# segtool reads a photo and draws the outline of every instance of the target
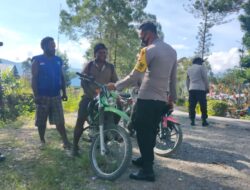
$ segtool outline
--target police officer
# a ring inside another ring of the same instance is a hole
[[[176,82],[177,60],[177,55],[175,50],[169,45],[158,38],[156,26],[153,22],[145,22],[139,27],[141,40],[145,47],[141,49],[136,65],[130,74],[123,79],[113,84],[108,84],[108,88],[111,90],[115,89],[120,90],[131,85],[135,85],[139,78],[145,73],[139,91],[135,116],[135,120],[134,122],[136,130],[138,144],[141,155],[142,156],[132,161],[133,164],[141,168],[138,172],[130,174],[130,178],[137,180],[155,181],[155,177],[153,169],[154,151],[153,151],[156,141],[157,128],[164,109],[166,105],[166,100],[171,105],[176,99]]]
[[[209,91],[209,84],[207,75],[207,71],[204,65],[203,64],[204,60],[203,59],[199,57],[195,57],[192,62],[192,66],[188,68],[187,73],[187,78],[186,83],[189,93],[189,116],[191,121],[191,125],[194,126],[195,124],[195,120],[196,114],[195,110],[197,103],[199,103],[202,114],[201,119],[202,117],[202,126],[204,127],[209,125],[207,121],[207,116],[208,118],[207,111],[207,102],[206,95]]]

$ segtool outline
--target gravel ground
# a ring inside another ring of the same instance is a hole
[[[128,178],[129,174],[137,170],[134,166],[130,165],[124,174],[116,181],[107,183],[90,176],[88,177],[93,179],[87,185],[87,189],[115,190],[113,189],[126,190],[213,190],[250,190],[250,122],[239,120],[215,117],[209,118],[210,127],[201,127],[201,121],[197,119],[197,126],[191,127],[186,113],[175,111],[174,115],[182,125],[183,135],[183,141],[178,151],[169,158],[155,156],[155,165],[156,183],[147,182],[133,181]],[[0,133],[0,139],[4,140],[6,133],[10,133],[9,135],[15,136],[14,139],[25,138],[25,145],[30,144],[29,149],[35,149],[34,143],[38,140],[33,138],[35,134],[37,137],[36,130],[22,128],[12,130],[6,129],[2,129]],[[139,156],[138,148],[135,139],[133,139],[133,156]],[[75,113],[66,117],[69,125],[73,125],[75,121]]]
[[[136,171],[135,167],[131,166],[121,178],[114,183],[118,184],[119,189],[140,190],[148,189],[149,190],[172,190],[170,189],[179,190],[250,190],[250,122],[239,120],[217,117],[209,117],[210,127],[202,127],[200,119],[197,122],[197,126],[191,127],[186,113],[176,111],[174,114],[178,119],[182,125],[183,135],[183,142],[178,152],[170,158],[165,158],[157,156],[155,158],[156,183],[144,182],[140,182],[129,180],[128,176],[131,171]],[[138,155],[138,149],[134,141],[134,155]]]

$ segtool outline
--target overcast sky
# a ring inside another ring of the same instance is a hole
[[[64,0],[45,0],[41,1],[31,0],[1,0],[0,5],[0,41],[4,41],[4,45],[0,50],[0,58],[21,62],[29,57],[42,53],[40,46],[41,39],[46,36],[53,36],[57,41],[57,34],[58,30],[60,3],[62,8],[66,8],[66,4]],[[150,13],[155,14],[162,27],[165,37],[164,41],[170,44],[177,50],[178,58],[193,56],[197,45],[196,35],[198,31],[198,26],[200,21],[184,10],[183,5],[189,1],[187,0],[149,0],[146,11]],[[240,24],[236,15],[231,17],[233,20],[229,23],[219,26],[215,26],[212,30],[212,41],[214,45],[211,49],[211,54],[209,60],[215,73],[226,71],[224,70],[239,64],[239,57],[238,52],[243,34],[240,28]],[[88,40],[84,39],[77,43],[70,40],[62,34],[60,36],[60,51],[66,51],[72,68],[81,68],[85,61],[83,57],[84,53],[89,46]]]

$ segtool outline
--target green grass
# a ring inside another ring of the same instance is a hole
[[[68,101],[63,102],[64,111],[67,112],[74,112],[78,110],[78,106],[82,95],[83,93],[81,89],[68,88],[67,91],[68,97]]]
[[[27,137],[18,137],[19,133],[15,134],[13,133],[16,129],[10,127],[4,129],[4,136],[0,137],[1,144],[0,144],[2,152],[6,155],[6,160],[0,163],[0,189],[3,190],[74,190],[81,189],[85,190],[98,189],[105,189],[114,190],[118,189],[115,183],[101,180],[93,178],[94,174],[91,169],[88,155],[89,147],[89,143],[81,141],[80,146],[82,150],[82,156],[79,158],[74,158],[70,156],[70,152],[62,149],[60,137],[56,129],[47,129],[46,134],[47,144],[43,150],[38,149],[38,135],[34,129],[30,128],[25,128],[26,131],[33,130],[29,135],[27,131]],[[67,132],[71,142],[72,142],[73,127],[67,127]],[[19,126],[18,130],[22,130]]]
[[[14,129],[20,128],[28,121],[30,121],[33,117],[34,116],[30,117],[26,117],[22,116],[20,117],[16,120],[12,121],[8,120],[9,121],[4,122],[0,120],[0,129],[3,128],[16,128]]]
[[[70,152],[63,150],[60,137],[56,129],[47,129],[45,135],[47,142],[47,144],[44,150],[40,150],[38,147],[39,138],[36,129],[34,126],[34,113],[30,114],[32,115],[19,117],[16,121],[0,122],[0,152],[4,153],[6,157],[5,161],[0,163],[0,190],[79,190],[77,189],[86,190],[99,189],[118,190],[117,183],[96,179],[91,169],[88,155],[89,147],[89,143],[81,141],[80,146],[82,150],[82,158],[74,158],[70,156]],[[64,107],[67,133],[70,141],[72,142],[73,128],[76,118],[69,113],[77,111],[79,102],[82,94],[81,90],[68,89],[68,101],[63,103]],[[24,136],[19,136],[19,131],[22,131]],[[25,136],[25,131],[27,131],[27,136]]]

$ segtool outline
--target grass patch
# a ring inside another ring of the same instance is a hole
[[[46,129],[46,134],[47,144],[44,150],[38,149],[38,134],[33,131],[32,135],[27,134],[31,140],[26,141],[26,138],[18,138],[18,136],[12,136],[14,129],[12,127],[8,129],[4,129],[5,133],[7,130],[9,134],[4,135],[9,136],[8,141],[3,141],[2,148],[3,152],[7,157],[5,161],[0,163],[0,190],[58,190],[70,190],[81,189],[85,190],[98,189],[108,189],[113,190],[117,189],[115,183],[101,180],[97,180],[93,177],[94,175],[90,167],[89,156],[88,158],[89,143],[81,141],[80,146],[83,151],[81,158],[74,158],[69,155],[69,153],[62,149],[60,136],[55,128]],[[68,135],[72,143],[73,128],[67,128]],[[26,128],[27,131],[32,130]]]
[[[30,125],[31,123],[34,124],[35,112],[33,112],[28,115],[28,116],[26,115],[18,117],[16,120],[8,120],[4,122],[5,121],[0,120],[0,129],[3,128],[12,128],[16,129],[20,128],[24,125]]]
[[[78,110],[78,106],[82,95],[83,93],[81,89],[69,88],[67,90],[68,97],[68,101],[63,102],[64,111],[67,112],[76,112]]]

